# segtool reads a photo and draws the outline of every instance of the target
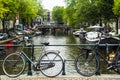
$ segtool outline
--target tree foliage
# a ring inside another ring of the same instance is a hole
[[[0,18],[3,19],[14,20],[16,15],[19,15],[19,17],[21,21],[24,20],[26,21],[24,22],[30,22],[31,20],[32,19],[38,16],[39,14],[41,17],[42,14],[40,13],[43,13],[43,9],[40,3],[39,3],[35,0],[0,0]]]
[[[3,18],[9,19],[13,19],[13,18],[18,12],[18,10],[17,10],[19,6],[18,2],[15,0],[2,0],[3,8],[5,8],[7,11],[3,13]]]
[[[97,23],[101,24],[102,20],[103,22],[105,21],[109,21],[110,19],[115,17],[112,11],[113,5],[114,4],[113,0],[65,0],[67,5],[66,9],[65,10],[65,18],[64,18],[67,23],[68,24],[72,26],[79,26],[84,23],[92,24],[96,24]]]
[[[63,19],[64,11],[64,7],[56,6],[53,8],[52,15],[53,20],[57,22],[58,23],[63,23]]]
[[[3,4],[2,0],[0,0],[0,18],[3,18],[3,15],[4,13],[9,11],[9,9],[3,6],[5,5]]]
[[[115,15],[120,16],[120,0],[114,0],[114,4],[113,11]]]

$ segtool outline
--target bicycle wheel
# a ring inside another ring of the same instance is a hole
[[[84,76],[89,77],[93,75],[98,71],[99,67],[99,61],[97,57],[96,58],[95,54],[91,53],[83,53],[79,55],[75,60],[75,68],[80,75]]]
[[[120,56],[119,54],[116,58],[115,63],[115,67],[113,67],[113,70],[119,74],[120,74]]]
[[[21,73],[22,75],[22,71],[23,72],[25,68],[25,64],[26,64],[23,57],[22,56],[22,55],[17,52],[18,53],[14,53],[10,54],[4,59],[2,67],[4,72],[8,77],[13,77],[11,78],[18,77]]]
[[[41,57],[40,64],[40,69],[43,75],[47,76],[48,77],[55,77],[61,73],[63,66],[63,61],[62,57],[58,54],[54,52],[47,52],[49,53],[45,54]]]

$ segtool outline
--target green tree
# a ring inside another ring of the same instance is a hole
[[[120,0],[114,0],[114,4],[113,11],[115,15],[120,16]]]
[[[119,25],[120,17],[120,0],[114,0],[114,2],[113,11],[117,18],[116,19],[116,29],[118,30],[119,27],[120,29],[120,23]],[[118,31],[117,32],[118,34]]]
[[[63,19],[64,7],[58,6],[56,6],[53,8],[52,15],[53,20],[57,22],[58,23],[63,23]]]
[[[4,6],[2,0],[0,0],[0,18],[3,18],[3,14],[7,12],[8,10],[9,12],[8,8],[4,8]]]
[[[18,4],[16,0],[1,0],[1,4],[3,8],[3,9],[6,11],[2,12],[1,17],[2,22],[3,24],[2,23],[3,27],[3,32],[7,31],[4,29],[6,29],[5,22],[6,21],[13,20],[15,15],[17,12]],[[0,10],[0,12],[1,12],[1,11]]]
[[[24,24],[28,22],[31,22],[32,19],[38,15],[39,5],[35,0],[20,0],[19,5],[18,11],[20,19],[20,21]]]
[[[75,27],[76,23],[77,16],[76,11],[76,0],[65,0],[65,1],[67,5],[67,6],[64,12],[64,20],[67,24],[68,25],[74,27]]]
[[[3,28],[4,26],[4,21],[7,20],[13,20],[14,22],[15,16],[19,15],[20,21],[21,23],[25,23],[33,21],[31,20],[35,18],[39,15],[40,16],[42,16],[43,12],[43,9],[40,3],[39,1],[39,3],[35,0],[0,0],[0,18],[2,19],[3,23]]]
[[[113,4],[113,0],[66,0],[66,2],[67,6],[65,10],[66,10],[65,17],[66,21],[68,21],[67,24],[68,22],[71,26],[75,26],[77,25],[79,26],[84,23],[94,24],[98,23],[102,24],[103,21],[108,21],[112,19],[110,18],[114,18],[114,15],[112,11]],[[72,17],[70,20],[69,17]]]

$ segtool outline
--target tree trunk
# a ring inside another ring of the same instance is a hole
[[[116,18],[116,34],[118,34],[118,18]]]
[[[2,22],[3,29],[2,31],[4,34],[5,30],[5,19],[3,19]]]
[[[120,34],[120,17],[118,17],[117,24],[116,25],[118,28],[118,34]]]
[[[101,21],[99,23],[101,27],[102,25],[102,19],[98,20]]]

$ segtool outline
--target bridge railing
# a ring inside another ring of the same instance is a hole
[[[86,47],[86,46],[96,46],[97,45],[97,46],[101,46],[101,47],[103,46],[106,47],[106,53],[108,51],[108,47],[110,47],[110,46],[120,46],[120,44],[107,44],[107,43],[106,44],[98,44],[97,42],[96,44],[51,44],[46,46],[75,46],[76,47],[76,46],[82,46],[82,47]],[[63,71],[62,71],[62,75],[65,75],[66,74],[66,71],[65,71],[66,69],[65,69],[65,66],[67,61],[74,61],[74,59],[64,59],[64,62],[63,62]],[[34,48],[36,48],[42,46],[41,44],[38,44],[38,45],[37,44],[34,44]],[[98,70],[99,71],[99,70]],[[99,73],[99,72],[98,73]],[[97,74],[96,75],[97,75]]]
[[[106,51],[108,47],[111,46],[120,46],[120,44],[50,44],[45,46],[83,46],[81,47],[88,46],[97,46],[95,45],[102,46],[106,46]],[[44,46],[41,44],[26,44],[28,45],[24,48],[28,48],[32,50],[28,53],[28,55],[32,55],[28,57],[34,58],[35,53],[34,55],[34,49],[37,48]],[[74,59],[64,59],[63,66],[62,76],[63,75],[67,74],[66,73],[66,72],[65,69],[66,71],[65,66],[67,61],[74,61]],[[29,63],[28,68],[28,75],[32,75],[31,67],[31,63]],[[0,45],[0,47],[5,47],[5,45]],[[11,45],[14,47],[19,46],[17,45]],[[1,61],[3,61],[2,59]]]

